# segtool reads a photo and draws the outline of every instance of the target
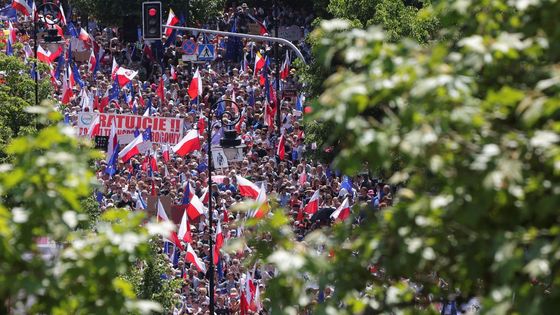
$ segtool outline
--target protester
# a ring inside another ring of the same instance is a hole
[[[53,98],[61,103],[58,108],[65,116],[65,122],[77,127],[81,112],[178,118],[183,122],[183,136],[194,130],[196,145],[185,154],[174,153],[175,143],[154,141],[150,131],[138,127],[138,136],[118,134],[116,146],[110,146],[107,157],[94,163],[100,187],[96,194],[101,210],[115,207],[138,211],[158,211],[158,206],[149,202],[155,200],[169,200],[170,204],[162,205],[167,217],[174,219],[180,235],[181,214],[194,205],[197,198],[204,207],[212,197],[214,226],[220,225],[225,242],[243,235],[243,222],[249,216],[266,215],[266,207],[260,207],[252,213],[237,213],[231,209],[248,198],[266,202],[274,198],[290,217],[297,241],[302,239],[312,230],[346,218],[354,204],[369,205],[372,213],[393,203],[392,188],[366,174],[352,179],[339,173],[329,165],[309,158],[322,149],[311,143],[306,143],[302,119],[304,98],[297,83],[297,73],[290,66],[290,52],[281,47],[281,91],[275,91],[275,70],[271,43],[201,35],[176,31],[162,43],[152,42],[124,43],[118,39],[116,30],[91,21],[87,30],[80,28],[80,23],[68,20],[64,32],[65,45],[39,45],[47,55],[37,57],[49,66],[50,71],[38,74],[42,78],[50,78],[55,91]],[[235,314],[246,308],[253,313],[263,312],[261,298],[266,290],[266,282],[274,276],[274,268],[268,265],[245,266],[241,263],[254,249],[248,248],[235,254],[220,252],[215,271],[216,287],[216,314]],[[176,302],[173,314],[207,314],[209,305],[208,288],[209,273],[188,258],[186,236],[179,235],[185,250],[180,252],[178,244],[162,241],[161,250],[166,256],[173,271],[164,277],[184,279],[182,288],[175,296]],[[274,22],[272,8],[250,8],[243,3],[240,7],[227,8],[218,20],[220,29],[248,32],[251,25],[258,25],[263,35],[270,34],[268,27]],[[209,123],[212,128],[211,144],[219,145],[228,129],[236,130],[243,147],[242,160],[212,170],[213,184],[208,186],[209,168],[206,127]],[[203,209],[197,217],[188,219],[189,246],[206,267],[210,261],[208,214]],[[7,52],[31,63],[30,47],[34,46],[30,17],[20,14],[17,21],[3,23],[3,29],[15,33],[15,39],[23,48]],[[199,43],[214,42],[219,52],[216,61],[196,65],[182,62],[180,46],[189,38]],[[282,27],[296,25],[309,32],[312,15],[297,9],[284,7],[279,10],[279,23]],[[93,125],[80,136],[93,138],[102,133]],[[136,137],[143,143],[123,154]],[[330,298],[333,288],[327,287],[324,293],[325,298]],[[280,110],[280,127],[275,121],[275,112]],[[172,215],[177,206],[182,206],[180,216]],[[238,122],[233,126],[226,125],[238,117]],[[234,107],[229,101],[235,101],[239,107]],[[281,103],[276,104],[276,92]]]

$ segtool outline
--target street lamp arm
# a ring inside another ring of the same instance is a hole
[[[283,44],[287,46],[295,52],[298,58],[300,58],[304,64],[307,64],[306,61],[301,52],[293,43],[285,39],[277,37],[273,37],[257,35],[241,33],[237,33],[222,31],[205,29],[189,27],[173,26],[169,25],[163,25],[164,28],[168,28],[172,29],[183,30],[194,32],[199,32],[212,34],[226,36],[238,37],[243,38],[247,38],[256,40],[273,42]]]

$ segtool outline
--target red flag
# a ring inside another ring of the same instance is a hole
[[[197,125],[199,134],[203,134],[205,129],[205,118],[202,112],[203,111],[201,111]]]
[[[284,134],[282,134],[279,140],[277,150],[277,154],[279,158],[281,161],[284,160],[285,154],[285,138]]]
[[[214,253],[213,258],[214,264],[218,264],[220,252],[220,250],[223,246],[224,238],[220,222],[219,220],[217,225],[216,232],[216,237],[214,247]]]
[[[164,83],[163,78],[160,78],[159,83],[156,90],[157,94],[160,99],[162,103],[162,105],[165,101],[164,87]]]

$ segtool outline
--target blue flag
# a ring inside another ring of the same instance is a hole
[[[119,149],[118,144],[114,149],[114,150],[111,156],[106,169],[105,172],[112,177],[117,171],[117,165],[118,161]]]
[[[139,136],[140,134],[140,130],[139,132],[138,128],[135,128],[134,133],[133,133],[135,138]]]
[[[187,183],[184,190],[182,201],[182,205],[188,205],[190,202],[190,197],[189,199],[190,191],[190,185],[188,181]]]
[[[82,88],[85,86],[85,83],[83,82],[79,73],[79,69],[77,68],[76,64],[72,62],[71,64],[72,68],[72,71],[73,77],[76,83]]]
[[[64,124],[70,125],[70,117],[68,113],[65,113],[64,118]]]
[[[143,140],[146,141],[150,141],[152,140],[152,136],[151,127],[148,127],[143,133]]]
[[[96,200],[99,204],[100,203],[103,201],[103,193],[99,191],[97,191],[96,194]]]
[[[57,67],[55,73],[55,77],[58,81],[60,78],[60,76],[65,67],[65,60],[63,54],[62,54],[56,59],[57,61]]]
[[[1,8],[0,9],[0,20],[7,20],[13,22],[17,22],[17,11],[9,4]]]
[[[216,111],[216,115],[219,117],[220,117],[224,114],[225,110],[225,101],[221,100],[218,104]]]
[[[302,112],[303,110],[303,103],[305,99],[306,98],[302,95],[304,94],[299,94],[296,101],[295,108],[297,111]]]
[[[11,56],[13,55],[13,49],[11,44],[11,40],[7,40],[6,43],[6,52],[5,50],[6,55]]]
[[[341,185],[341,189],[344,188],[350,194],[352,194],[352,183],[348,176],[344,175],[343,178]]]
[[[67,33],[71,36],[75,38],[78,38],[78,33],[74,25],[71,21],[68,21],[67,24],[66,29],[67,27]]]
[[[119,85],[117,81],[114,81],[110,90],[109,91],[109,101],[114,100],[118,100],[120,91],[120,89]]]

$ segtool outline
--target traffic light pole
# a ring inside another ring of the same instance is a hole
[[[209,34],[222,35],[222,36],[246,38],[261,41],[266,41],[285,45],[295,52],[296,56],[301,59],[303,63],[307,65],[307,64],[301,52],[294,44],[287,40],[282,38],[248,34],[241,33],[237,33],[222,31],[205,29],[189,27],[173,26],[169,25],[163,25],[163,28],[167,28],[195,32],[200,32]]]

